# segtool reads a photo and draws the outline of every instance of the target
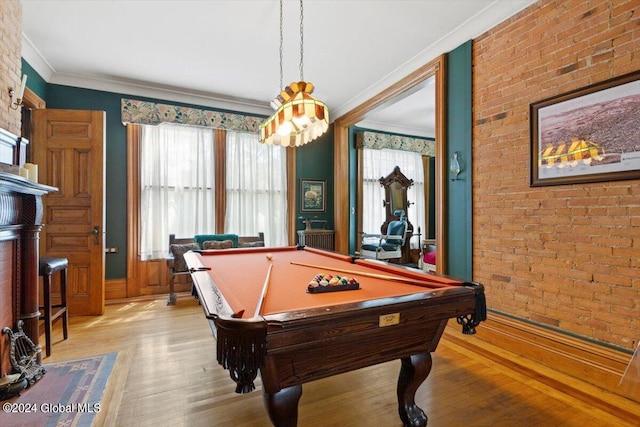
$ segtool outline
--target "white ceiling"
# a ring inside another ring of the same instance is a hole
[[[23,58],[49,83],[149,97],[258,114],[271,115],[269,103],[279,92],[279,4],[277,0],[194,1],[179,0],[21,0],[23,11]],[[304,78],[317,86],[314,95],[328,105],[332,121],[438,56],[479,35],[536,0],[370,0],[307,0],[304,4]],[[284,85],[300,79],[299,1],[284,0]],[[380,117],[374,120],[396,122],[400,119]],[[420,127],[425,124],[409,124]]]

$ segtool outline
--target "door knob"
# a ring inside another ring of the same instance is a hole
[[[94,238],[94,244],[99,244],[99,231],[100,227],[96,225],[92,229],[91,234],[93,234]]]

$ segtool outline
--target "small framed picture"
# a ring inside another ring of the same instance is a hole
[[[325,203],[326,191],[326,182],[323,180],[319,180],[301,179],[300,187],[301,191],[301,212],[325,212],[326,207]]]

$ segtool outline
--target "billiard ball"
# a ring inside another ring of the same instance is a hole
[[[267,253],[269,254],[266,254],[266,258],[269,260],[271,260],[273,256],[271,253]]]

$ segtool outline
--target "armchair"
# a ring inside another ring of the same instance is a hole
[[[363,234],[361,249],[361,256],[365,258],[381,260],[398,259],[402,258],[402,249],[405,243],[408,228],[408,224],[404,210],[397,210],[393,213],[399,219],[389,222],[386,235],[376,234]]]

